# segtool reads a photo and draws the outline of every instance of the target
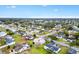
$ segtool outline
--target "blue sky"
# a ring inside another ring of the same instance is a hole
[[[20,17],[24,18],[29,17],[48,17],[46,18],[51,17],[59,17],[66,16],[64,17],[69,16],[73,16],[71,17],[78,16],[79,18],[79,6],[77,5],[0,5],[0,17]]]

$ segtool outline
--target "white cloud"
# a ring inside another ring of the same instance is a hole
[[[18,16],[8,16],[2,15],[4,16],[0,16],[0,18],[16,18]]]
[[[9,16],[7,16],[0,16],[0,18],[5,18]]]
[[[47,7],[47,5],[42,5],[43,7]]]
[[[12,6],[8,6],[5,8],[16,8],[16,6],[10,5]]]
[[[11,6],[11,8],[16,8],[16,6]]]

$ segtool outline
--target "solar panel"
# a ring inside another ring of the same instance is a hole
[[[71,54],[76,54],[76,50],[72,49],[70,49],[69,52]]]
[[[50,44],[45,45],[50,48],[53,46]]]
[[[54,47],[51,47],[51,48],[52,51],[56,51],[60,48],[58,47],[52,46]]]

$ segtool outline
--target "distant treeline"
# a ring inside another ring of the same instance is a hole
[[[17,21],[18,20],[79,20],[79,18],[0,18],[0,21],[11,20]]]

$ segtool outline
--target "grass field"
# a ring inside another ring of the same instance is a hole
[[[5,30],[4,28],[0,26],[0,31],[2,31],[6,32],[6,28]]]
[[[48,51],[44,50],[44,47],[43,49],[44,45],[45,44],[41,45],[40,44],[37,48],[34,44],[32,44],[33,41],[32,40],[28,40],[28,44],[32,45],[32,46],[29,53],[32,54],[46,54],[47,52]]]
[[[68,48],[63,46],[62,46],[60,51],[59,54],[67,54],[68,50]]]
[[[16,43],[24,43],[25,41],[24,39],[23,41],[21,35],[15,34],[13,35],[12,35],[15,40]]]

